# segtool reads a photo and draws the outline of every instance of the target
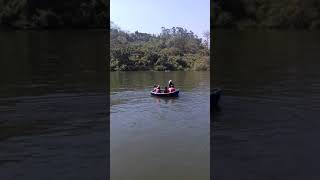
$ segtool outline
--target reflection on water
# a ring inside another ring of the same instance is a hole
[[[175,103],[177,98],[178,98],[180,97],[168,98],[154,97],[153,97],[155,100],[156,104],[163,104],[161,103],[170,104],[174,104]]]
[[[319,72],[320,65],[318,61],[320,57],[319,51],[320,45],[318,32],[294,31],[216,31],[215,52],[216,57],[214,74],[211,84],[223,87],[224,91],[221,103],[222,111],[215,119],[212,129],[211,168],[213,179],[317,179],[318,163],[320,159],[319,153],[320,147],[317,141],[319,135],[320,85]]]
[[[107,128],[106,123],[108,108],[106,91],[106,69],[103,63],[105,59],[105,33],[101,31],[9,31],[0,33],[0,49],[1,53],[0,72],[0,179],[53,179],[68,180],[107,179],[107,167],[106,163],[108,156],[107,138],[106,133]]]
[[[123,179],[138,180],[150,179],[157,180],[198,179],[200,180],[209,179],[209,129],[209,72],[111,72],[111,137],[110,141],[111,151],[111,180]],[[150,91],[153,87],[154,83],[159,84],[163,87],[167,84],[169,79],[173,80],[180,93],[178,98],[164,98],[154,97],[150,95]]]

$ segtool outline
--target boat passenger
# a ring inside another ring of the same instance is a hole
[[[155,92],[157,88],[157,85],[154,85],[152,93],[153,92]]]
[[[158,85],[156,89],[156,93],[160,93],[161,92],[160,85]]]
[[[172,81],[173,80],[169,80],[168,85],[169,89],[170,87],[174,87],[174,85]]]
[[[164,93],[169,93],[167,86],[166,88],[165,86]]]
[[[174,87],[170,87],[169,90],[169,92],[175,92],[176,89]]]

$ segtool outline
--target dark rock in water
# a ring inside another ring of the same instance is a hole
[[[210,97],[210,102],[213,107],[217,106],[220,99],[222,90],[218,88],[211,90]]]
[[[210,95],[210,113],[213,118],[213,116],[215,111],[219,111],[217,112],[221,111],[221,109],[219,105],[219,101],[221,97],[222,90],[218,88],[214,88],[216,89],[212,89]]]
[[[219,105],[219,101],[221,96],[222,90],[218,88],[214,88],[216,89],[212,89],[210,95],[210,104],[211,108],[210,109],[212,110],[209,110],[213,113],[211,114],[213,117],[214,113],[215,112],[220,112],[221,110],[220,106]]]

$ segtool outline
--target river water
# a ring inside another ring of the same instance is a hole
[[[70,180],[107,179],[109,151],[107,131],[108,101],[107,87],[106,48],[106,33],[102,31],[68,31],[0,31],[0,50],[1,54],[0,69],[0,179],[5,180],[16,179],[27,179]]]
[[[216,114],[215,121],[212,125],[211,171],[213,179],[225,180],[274,179],[319,179],[320,145],[317,140],[320,136],[320,70],[320,33],[315,31],[236,31],[217,30],[214,34],[214,67],[211,85],[222,87],[224,91],[221,101],[222,112]]]
[[[210,83],[209,72],[111,72],[111,95],[110,124],[111,180],[176,180],[180,179],[187,180],[208,180],[210,176],[210,103],[209,97]],[[150,92],[154,84],[160,84],[162,88],[167,84],[169,79],[173,80],[176,87],[181,90],[178,98],[168,99],[159,98],[150,96]]]

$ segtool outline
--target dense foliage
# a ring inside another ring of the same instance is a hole
[[[17,28],[23,28],[27,29],[32,28],[47,28],[66,27],[89,28],[104,28],[107,26],[107,22],[108,14],[107,15],[108,4],[103,0],[0,0],[0,25],[3,26]]]
[[[215,0],[213,6],[213,27],[234,28],[280,28],[320,28],[320,0]]]
[[[152,70],[160,71],[167,70],[209,70],[209,47],[208,40],[204,41],[192,32],[180,27],[174,27],[170,29],[162,27],[162,32],[158,35],[143,33],[137,31],[133,33],[125,32],[123,31],[112,23],[111,25],[110,50],[111,59],[110,64],[110,70],[115,71]]]

